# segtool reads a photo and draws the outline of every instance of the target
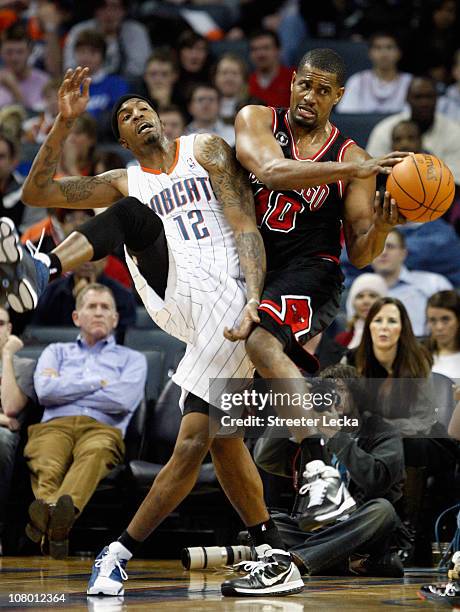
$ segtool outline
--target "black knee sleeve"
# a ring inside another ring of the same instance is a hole
[[[149,208],[133,197],[125,197],[115,203],[102,213],[90,219],[76,230],[84,235],[93,247],[94,253],[93,260],[99,260],[111,253],[120,245],[125,244],[130,251],[137,252],[143,251],[156,240],[163,230],[163,225],[160,218]]]

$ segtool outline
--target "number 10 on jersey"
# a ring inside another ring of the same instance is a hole
[[[184,216],[180,215],[173,217],[173,219],[176,223],[181,237],[185,240],[190,240],[192,233],[198,241],[199,240],[210,236],[208,229],[204,224],[203,213],[199,210],[192,210],[187,213],[188,221],[186,223]]]

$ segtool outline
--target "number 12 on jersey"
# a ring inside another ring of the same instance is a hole
[[[208,229],[204,224],[204,221],[202,212],[198,210],[192,210],[187,213],[187,216],[190,222],[186,223],[182,215],[175,216],[173,219],[176,223],[180,234],[184,240],[190,240],[191,233],[193,233],[196,239],[199,240],[210,236]]]

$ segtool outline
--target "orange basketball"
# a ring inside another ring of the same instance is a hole
[[[396,201],[399,210],[404,217],[411,221],[418,222],[432,221],[443,215],[452,203],[454,197],[455,185],[452,173],[446,165],[437,157],[427,154],[413,154],[394,166],[387,180],[386,189]]]

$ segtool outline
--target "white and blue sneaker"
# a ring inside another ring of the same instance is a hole
[[[32,256],[24,248],[20,242],[16,228],[12,220],[7,217],[0,217],[0,301],[7,301],[14,311],[21,313],[32,310],[36,307],[40,296],[46,288],[50,274],[49,267],[49,256],[39,252],[39,247],[35,250],[32,244],[29,249],[34,252]]]
[[[128,559],[123,558],[118,550],[113,550],[115,547],[111,543],[112,551],[109,546],[105,547],[97,557],[93,565],[92,573],[88,584],[87,595],[98,596],[98,595],[109,596],[120,596],[124,595],[124,588],[123,581],[128,579],[125,569]]]

